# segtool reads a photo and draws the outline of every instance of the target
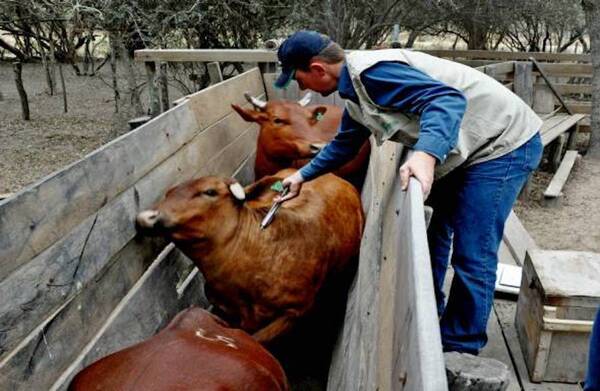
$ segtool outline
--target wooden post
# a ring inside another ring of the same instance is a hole
[[[160,93],[160,101],[161,111],[164,112],[168,110],[170,106],[169,107],[169,102],[170,102],[168,93],[167,74],[167,62],[159,62],[159,71]]]
[[[567,150],[577,150],[577,136],[579,132],[580,128],[579,122],[578,122],[571,128],[573,129],[569,131],[569,134],[567,142]]]
[[[563,149],[567,142],[567,133],[562,133],[553,143],[553,148],[551,152],[551,167],[553,172],[557,171],[562,159],[562,153]]]
[[[17,90],[19,94],[20,99],[22,108],[22,116],[23,120],[30,120],[30,114],[27,95],[23,85],[22,76],[22,62],[14,62],[13,67],[15,74],[15,79]]]
[[[67,99],[67,95],[64,77],[62,66],[59,62],[58,66],[60,79],[61,80],[61,84],[63,99],[63,107],[64,113],[68,113]]]
[[[519,96],[525,103],[531,107],[533,104],[533,65],[528,62],[515,62],[514,81],[514,90],[515,94]]]
[[[211,84],[216,84],[224,80],[223,79],[223,78],[221,70],[218,62],[211,62],[207,64],[207,68]]]
[[[159,114],[161,109],[160,106],[160,98],[158,93],[158,89],[156,85],[156,64],[153,62],[144,62],[145,66],[147,77],[148,90],[150,103],[150,115],[153,117]]]

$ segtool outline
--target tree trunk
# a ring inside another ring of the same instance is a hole
[[[61,81],[61,85],[63,97],[63,107],[64,113],[68,113],[67,98],[67,94],[64,77],[62,66],[59,62],[58,66],[60,79]]]
[[[130,102],[135,112],[135,116],[140,116],[144,113],[141,102],[139,92],[137,88],[135,71],[133,63],[129,55],[129,53],[122,39],[119,42],[121,46],[122,59],[125,65],[126,69],[126,77],[130,98]]]
[[[582,3],[585,11],[587,27],[590,38],[590,44],[593,70],[592,83],[592,97],[591,130],[590,146],[588,152],[589,155],[595,158],[600,158],[600,0],[583,0]]]
[[[49,61],[50,65],[49,67],[50,83],[50,95],[53,96],[56,88],[56,67],[55,46],[52,32],[50,32],[49,39],[49,49],[50,47],[49,53],[50,57]]]
[[[110,63],[112,79],[112,86],[114,93],[115,113],[119,113],[119,103],[120,97],[118,85],[117,72],[117,51],[120,45],[119,45],[117,36],[114,34],[110,34],[109,38],[110,46]]]
[[[411,30],[411,32],[409,34],[405,47],[407,48],[411,48],[413,47],[416,40],[420,34],[420,32],[416,30]]]
[[[469,50],[486,50],[487,40],[487,30],[483,29],[476,25],[468,29],[467,34],[468,32],[468,41],[467,45]]]
[[[16,87],[19,94],[20,99],[22,108],[22,116],[23,120],[30,120],[30,114],[27,95],[23,85],[22,76],[22,66],[21,62],[16,62],[12,64],[15,73],[15,77]]]
[[[167,62],[159,62],[159,75],[160,93],[160,97],[161,111],[164,112],[170,109],[170,101],[168,92],[167,73]]]

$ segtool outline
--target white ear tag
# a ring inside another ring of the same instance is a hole
[[[241,201],[245,200],[245,192],[243,188],[240,184],[236,182],[228,186],[231,192],[235,198]]]

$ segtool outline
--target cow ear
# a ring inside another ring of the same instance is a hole
[[[235,104],[231,104],[231,106],[245,121],[250,122],[259,122],[267,120],[267,115],[262,112],[249,109],[245,109]]]
[[[240,201],[244,201],[246,197],[244,189],[238,182],[234,182],[229,185],[229,189],[232,194],[236,199]]]
[[[311,121],[314,124],[322,120],[324,115],[327,110],[327,106],[316,106],[313,110],[312,114]]]

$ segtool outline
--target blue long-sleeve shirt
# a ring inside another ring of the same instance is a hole
[[[418,140],[412,148],[432,155],[440,162],[444,161],[448,152],[456,145],[461,122],[466,108],[466,99],[461,92],[404,63],[390,61],[378,63],[361,73],[361,80],[371,100],[380,106],[395,109],[400,112],[420,115],[420,130]],[[364,142],[371,134],[368,128],[351,118],[345,109],[337,135],[313,160],[299,171],[305,180],[310,180],[322,174],[335,169],[353,158]],[[338,82],[338,92],[341,97],[359,104],[347,67],[343,65]]]

